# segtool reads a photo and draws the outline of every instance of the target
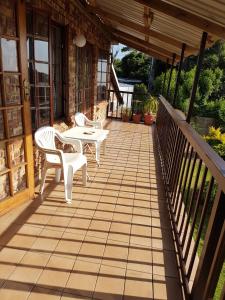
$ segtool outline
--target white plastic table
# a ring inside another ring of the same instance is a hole
[[[83,144],[90,143],[95,144],[96,151],[95,152],[95,158],[98,165],[99,165],[100,161],[100,147],[103,141],[104,145],[104,153],[105,155],[106,143],[106,139],[109,132],[109,130],[97,129],[96,129],[92,127],[78,127],[78,126],[70,129],[62,133],[62,135],[68,138],[73,139],[79,139]]]

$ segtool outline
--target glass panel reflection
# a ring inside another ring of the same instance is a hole
[[[46,125],[50,124],[50,110],[45,108],[42,109],[41,107],[39,111],[40,121],[40,125]]]
[[[13,192],[16,193],[26,188],[27,184],[26,183],[26,170],[25,166],[21,166],[13,171]]]
[[[2,57],[3,71],[12,71],[17,72],[18,70],[17,51],[17,45],[16,41],[12,40],[7,40],[3,38],[1,39]]]
[[[6,105],[12,105],[21,104],[20,85],[19,75],[5,75],[4,77],[5,95],[6,100],[5,98]]]
[[[4,126],[4,122],[3,113],[4,112],[0,111],[0,140],[4,139],[5,137]]]
[[[22,120],[21,109],[9,109],[11,110],[7,110],[8,125],[7,125],[9,129],[9,135],[10,137],[17,136],[23,134],[23,127]]]
[[[5,175],[1,175],[0,178],[0,189],[1,191],[0,196],[0,200],[2,200],[8,197],[9,195],[9,179],[8,174],[3,174]]]
[[[49,68],[48,64],[39,63],[35,63],[36,78],[36,82],[39,86],[40,85],[44,86],[49,85]]]
[[[25,160],[24,146],[24,142],[23,139],[19,139],[15,141],[14,141],[9,144],[9,151],[11,159],[12,165],[15,166],[19,164],[24,162]]]
[[[48,87],[40,87],[36,89],[36,94],[37,100],[40,106],[43,106],[49,108],[50,100],[50,88]]]
[[[2,171],[6,169],[7,167],[7,161],[6,150],[5,143],[1,143],[0,146],[0,171]]]
[[[39,61],[48,62],[48,42],[39,40],[35,40],[34,43],[35,60]]]
[[[35,14],[34,23],[34,34],[45,37],[48,37],[48,16],[46,15]]]

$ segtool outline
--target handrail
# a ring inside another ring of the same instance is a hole
[[[160,100],[156,123],[159,151],[161,158],[162,173],[165,186],[166,196],[171,217],[173,231],[175,237],[185,294],[187,299],[196,300],[202,299],[204,300],[213,298],[225,257],[225,211],[224,207],[225,199],[225,161],[219,156],[169,103],[161,95],[158,100]]]
[[[173,120],[177,125],[187,139],[192,145],[197,153],[207,166],[211,172],[213,176],[221,187],[225,194],[225,162],[213,149],[209,144],[205,142],[199,134],[193,129],[191,125],[186,122],[186,121],[181,119],[179,115],[176,111],[166,99],[162,96],[158,97],[167,110],[167,111],[173,119]]]

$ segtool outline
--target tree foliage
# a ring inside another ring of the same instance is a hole
[[[118,77],[121,77],[133,79],[138,79],[142,81],[146,86],[148,82],[149,71],[151,64],[151,58],[147,55],[141,52],[135,50],[131,50],[128,54],[123,57],[120,61],[116,60],[116,64],[114,61],[114,66]],[[130,48],[125,47],[125,51],[128,51]]]

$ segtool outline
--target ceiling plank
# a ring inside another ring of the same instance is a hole
[[[167,2],[165,2],[161,0],[133,0],[145,6],[147,6],[154,10],[155,10],[184,22],[194,26],[202,30],[215,35],[224,39],[225,37],[225,27],[198,15],[194,14],[191,12],[183,9]]]
[[[152,50],[139,45],[124,38],[116,36],[114,36],[114,39],[119,42],[124,44],[130,47],[146,54],[162,61],[166,62],[168,58],[167,56],[160,54]],[[169,57],[169,63],[173,62],[172,61],[171,57],[170,59]]]
[[[119,37],[124,38],[127,40],[131,40],[130,41],[145,47],[158,53],[162,55],[169,56],[167,57],[172,57],[173,53],[155,45],[149,42],[147,42],[141,39],[137,38],[134,36],[119,30],[114,30],[112,29],[113,34]],[[177,54],[178,59],[180,56],[180,49],[178,53]]]
[[[110,20],[132,29],[138,32],[149,35],[151,37],[157,39],[173,46],[179,49],[183,48],[182,47],[182,42],[184,41],[179,41],[159,32],[157,32],[153,30],[125,19],[124,18],[117,15],[115,15],[109,12],[99,8],[90,7],[90,11],[91,11],[96,14],[98,14],[101,18]],[[189,45],[187,45],[187,52],[189,51],[191,52],[196,51],[196,48]]]

